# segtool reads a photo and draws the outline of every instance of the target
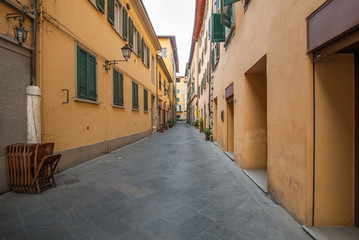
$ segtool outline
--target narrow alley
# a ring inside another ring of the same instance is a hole
[[[275,240],[290,239],[310,239],[295,220],[287,212],[277,205],[245,176],[239,166],[233,162],[218,148],[212,142],[204,140],[204,135],[187,123],[178,123],[170,130],[156,134],[55,175],[58,187],[49,189],[41,194],[20,194],[9,192],[0,196],[0,239],[117,239],[140,240],[144,239],[185,240],[236,239],[240,240],[271,239]]]

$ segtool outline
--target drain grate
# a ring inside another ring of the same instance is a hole
[[[74,179],[70,180],[63,182],[67,185],[69,185],[80,182],[80,180],[78,179]]]

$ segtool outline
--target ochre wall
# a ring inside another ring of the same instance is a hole
[[[246,103],[245,94],[246,84],[245,73],[264,56],[266,56],[267,82],[267,159],[268,185],[271,195],[300,222],[311,225],[312,185],[313,138],[312,65],[312,56],[306,54],[307,44],[307,37],[306,18],[325,2],[325,0],[311,1],[281,0],[273,1],[257,0],[251,1],[245,13],[243,9],[243,1],[235,2],[235,34],[226,48],[221,44],[221,54],[219,62],[214,71],[214,98],[217,98],[217,113],[219,117],[222,110],[226,112],[225,88],[234,82],[234,152],[235,160],[240,166],[245,168],[245,146],[246,142],[245,121]],[[217,143],[224,151],[226,148],[226,132],[225,123],[217,119]]]
[[[320,60],[315,63],[316,114],[315,131],[315,209],[314,221],[316,226],[327,225],[347,225],[352,226],[354,223],[354,148],[355,144],[354,139],[354,104],[355,100],[354,93],[354,58],[352,54],[334,54]]]
[[[107,20],[107,6],[103,15],[88,1],[74,1],[70,8],[67,2],[51,0],[43,2],[43,14],[39,28],[38,65],[41,69],[38,73],[38,83],[43,92],[42,101],[42,142],[55,142],[55,150],[60,151],[88,145],[148,131],[151,129],[151,94],[156,94],[156,85],[151,79],[151,68],[146,67],[134,52],[128,62],[123,62],[111,66],[111,70],[107,72],[104,68],[105,60],[123,59],[121,48],[126,42],[118,34]],[[95,56],[97,61],[97,104],[76,101],[76,51],[78,45]],[[124,108],[113,107],[113,68],[124,75]],[[151,55],[155,56],[156,50],[132,7],[129,14],[149,47]],[[138,82],[139,110],[132,110],[132,81]],[[148,89],[148,112],[144,111],[143,89]],[[66,95],[61,89],[69,89],[69,104],[62,104],[66,99]],[[77,14],[80,8],[82,14]],[[129,1],[122,1],[122,3],[129,3]]]

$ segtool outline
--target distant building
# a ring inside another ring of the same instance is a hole
[[[177,114],[177,119],[185,120],[186,122],[187,118],[187,80],[185,76],[180,76],[176,78],[176,94],[177,108],[176,106]]]

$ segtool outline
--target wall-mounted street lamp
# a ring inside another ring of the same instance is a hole
[[[130,60],[132,50],[131,49],[128,45],[127,43],[126,45],[121,48],[122,53],[125,60],[114,60],[110,61],[106,60],[105,63],[105,70],[108,71],[110,70],[112,64],[113,65],[118,64],[120,62],[127,62],[129,58]]]
[[[25,21],[25,14],[28,12],[24,12],[20,13],[13,13],[7,14],[7,19],[12,18],[16,20],[20,23],[13,28],[15,39],[20,43],[18,44],[22,44],[26,41],[27,35],[27,31],[24,27],[23,25]]]

